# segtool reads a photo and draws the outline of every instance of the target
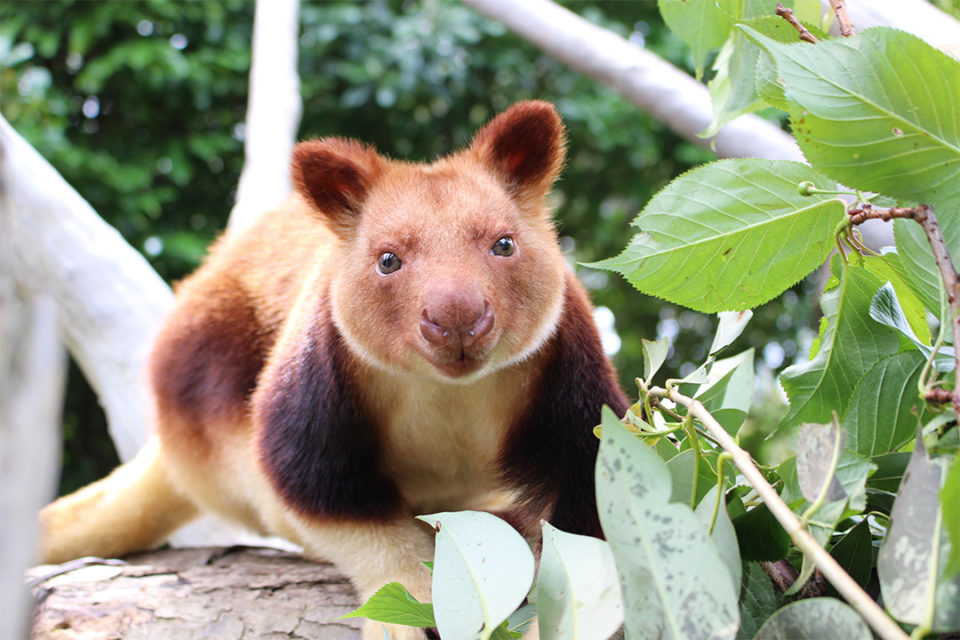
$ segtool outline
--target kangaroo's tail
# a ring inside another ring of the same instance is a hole
[[[134,551],[150,549],[160,544],[171,534],[199,514],[197,507],[174,488],[168,479],[157,439],[153,436],[133,460],[120,466],[108,476],[46,506],[40,513],[41,536],[40,543],[40,559],[46,563],[58,563],[84,556],[115,557]]]

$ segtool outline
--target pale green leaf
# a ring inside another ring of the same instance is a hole
[[[913,438],[917,427],[917,416],[911,411],[916,407],[922,408],[923,404],[918,393],[917,382],[926,361],[925,357],[917,351],[908,351],[882,359],[863,376],[854,390],[842,424],[849,437],[847,447],[868,458],[896,451]]]
[[[422,520],[439,529],[437,533],[432,586],[434,613],[441,636],[452,638],[488,638],[524,600],[534,579],[534,558],[525,540],[504,521],[488,513],[465,511],[418,516]]]
[[[830,482],[825,499],[831,501],[845,499],[847,495],[835,473],[843,447],[845,434],[833,420],[827,424],[805,423],[798,430],[796,445],[796,462],[798,482],[802,493],[806,499],[812,503],[818,499],[828,478]]]
[[[841,601],[833,598],[810,598],[789,604],[778,610],[761,628],[755,636],[755,640],[822,640],[826,638],[842,638],[846,640],[872,640],[873,636],[866,624],[854,610]]]
[[[847,500],[841,500],[824,503],[812,516],[808,525],[809,532],[821,545],[826,544],[836,526],[843,518],[862,513],[866,506],[866,483],[871,474],[877,469],[877,465],[849,450],[844,450],[841,455],[835,474],[847,496]],[[782,463],[778,470],[784,486],[781,496],[798,515],[802,515],[812,506],[812,501],[805,499],[799,484],[796,457]]]
[[[943,512],[944,526],[951,545],[951,549],[944,573],[945,577],[957,576],[960,571],[960,456],[956,456],[950,466],[943,486],[940,493],[940,501]]]
[[[732,15],[739,0],[658,0],[658,6],[665,24],[690,47],[694,62],[696,77],[700,79],[709,53],[723,44],[729,36],[733,27]]]
[[[652,341],[645,339],[641,339],[644,369],[644,380],[649,383],[662,366],[668,356],[670,347],[669,340],[666,336],[658,340]]]
[[[713,416],[731,435],[735,435],[743,423],[752,404],[754,385],[754,349],[749,349],[739,354],[716,362],[711,367],[707,382],[697,390],[695,396]]]
[[[829,189],[835,185],[802,163],[753,159],[727,159],[699,167],[677,178],[652,198],[633,224],[642,230],[620,256],[589,266],[617,271],[643,292],[704,312],[743,310],[765,303],[800,280],[822,262],[833,247],[833,231],[846,216],[842,200],[821,195],[801,196],[796,186],[807,179]]]
[[[740,599],[741,623],[736,640],[752,640],[762,625],[777,609],[777,600],[771,580],[761,564],[749,561],[746,565]]]
[[[953,217],[960,202],[960,112],[955,95],[960,83],[960,62],[913,35],[887,27],[864,30],[853,37],[818,43],[781,44],[746,25],[738,27],[775,58],[778,78],[787,98],[799,105],[792,113],[793,132],[810,164],[851,188],[883,193],[905,202],[924,202]]]
[[[717,483],[717,475],[704,458],[698,460],[695,452],[691,449],[687,448],[669,459],[666,463],[671,476],[672,490],[671,501],[683,503],[692,507],[703,499],[712,486]]]
[[[728,571],[715,546],[689,506],[669,502],[671,491],[670,473],[652,449],[629,433],[609,408],[603,407],[603,434],[597,466],[597,490],[600,519],[618,566],[625,609],[625,630],[627,637],[684,640],[688,638],[734,638],[738,627],[737,591],[733,589]]]
[[[383,586],[373,594],[364,605],[341,617],[362,617],[385,623],[419,627],[431,627],[435,626],[432,603],[419,603],[400,583],[394,582]]]
[[[821,25],[823,10],[820,0],[795,0],[793,7],[794,13],[796,18],[803,23],[815,25]]]
[[[753,315],[753,311],[737,311],[739,312],[728,311],[718,313],[718,325],[709,352],[710,355],[715,354],[731,344],[742,334]]]
[[[790,408],[780,424],[780,429],[804,422],[825,422],[831,419],[833,410],[842,415],[860,378],[881,358],[896,353],[899,346],[897,335],[892,329],[878,324],[869,315],[869,308],[875,293],[883,283],[865,268],[852,265],[844,267],[837,255],[832,262],[833,273],[840,276],[838,285],[820,296],[823,315],[817,349],[809,361],[788,367],[781,375],[780,381],[790,400]]]
[[[695,514],[708,532],[728,570],[734,590],[739,591],[741,586],[742,576],[742,567],[738,542],[735,530],[729,516],[721,483],[717,485],[698,503]]]
[[[883,599],[889,612],[901,622],[912,624],[930,624],[934,631],[945,632],[960,630],[960,574],[945,579],[947,559],[950,553],[950,542],[943,528],[943,513],[940,507],[940,493],[946,470],[945,459],[931,459],[927,454],[922,438],[917,436],[911,459],[891,512],[891,524],[878,554],[877,567]]]
[[[623,623],[623,608],[618,577],[613,555],[607,542],[591,537],[566,533],[544,522],[543,529],[543,542],[536,597],[540,636],[544,640],[584,640],[609,638]]]

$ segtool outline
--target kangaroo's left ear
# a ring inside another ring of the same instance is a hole
[[[480,160],[501,182],[522,207],[526,205],[535,206],[546,196],[562,168],[565,157],[565,129],[559,116],[552,104],[542,101],[519,102],[496,117],[475,135],[469,151],[476,154]]]

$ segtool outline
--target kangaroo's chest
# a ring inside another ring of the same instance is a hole
[[[508,371],[495,374],[470,385],[455,385],[408,381],[381,395],[380,408],[384,470],[393,479],[407,503],[414,511],[426,513],[434,511],[486,506],[485,502],[501,489],[499,462],[506,438],[525,408],[533,380],[517,371]]]

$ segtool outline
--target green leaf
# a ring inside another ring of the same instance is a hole
[[[739,116],[758,110],[764,106],[757,94],[753,77],[762,51],[739,32],[735,32],[720,51],[713,65],[714,75],[708,83],[709,92],[713,109],[713,118],[707,127],[697,135],[703,138],[710,138],[717,135],[722,127]]]
[[[534,576],[534,558],[526,542],[512,527],[499,518],[484,512],[463,511],[417,516],[437,529],[432,587],[434,614],[441,637],[488,639],[501,623],[522,603],[528,592]]]
[[[925,360],[933,354],[933,348],[919,338],[914,332],[899,302],[896,292],[891,284],[887,282],[877,293],[870,305],[870,316],[878,322],[895,329],[908,339],[923,355]],[[952,347],[941,347],[938,351],[936,359],[934,363],[938,371],[952,371],[955,367]]]
[[[823,315],[817,349],[808,362],[790,366],[781,374],[780,381],[790,400],[790,406],[779,427],[784,428],[803,422],[825,422],[831,419],[832,410],[843,413],[860,378],[882,357],[896,353],[900,343],[893,330],[879,325],[869,317],[868,311],[874,295],[883,283],[865,268],[852,265],[844,266],[838,256],[833,256],[832,271],[840,278],[837,286],[821,295]]]
[[[357,609],[343,616],[343,618],[356,617],[363,617],[386,623],[418,627],[434,627],[435,623],[432,604],[418,602],[401,583],[394,582],[383,586],[371,596],[367,602]]]
[[[870,28],[852,37],[817,43],[782,44],[747,26],[738,27],[776,59],[778,78],[787,98],[798,104],[791,117],[795,136],[810,164],[848,186],[862,190],[880,192],[906,202],[925,202],[944,212],[955,211],[960,202],[960,109],[956,109],[956,89],[960,84],[960,62],[910,34],[887,27]]]
[[[887,492],[894,493],[898,490],[911,456],[911,452],[903,452],[872,456],[870,460],[877,465],[878,469],[868,480],[868,487]]]
[[[780,609],[763,625],[754,638],[758,640],[781,640],[787,638],[791,640],[821,640],[825,638],[842,638],[846,640],[872,640],[873,637],[869,629],[857,613],[842,601],[832,598],[810,598],[789,604]]]
[[[761,564],[754,562],[747,562],[740,597],[741,624],[736,640],[751,640],[766,620],[773,615],[778,606],[776,594],[771,581]]]
[[[699,388],[695,396],[714,417],[731,435],[735,435],[744,422],[752,404],[754,385],[754,349],[748,349],[740,354],[715,362],[711,368],[708,382]]]
[[[669,338],[665,337],[655,341],[651,341],[646,339],[641,339],[643,357],[644,371],[644,380],[649,383],[662,366],[668,356],[670,345]]]
[[[732,31],[733,23],[731,15],[738,0],[658,0],[659,9],[665,24],[691,48],[697,79],[701,78],[708,54],[726,41]]]
[[[830,553],[840,565],[860,586],[865,588],[871,576],[873,565],[873,555],[872,536],[870,530],[869,523],[864,519],[842,536],[838,542],[830,549]]]
[[[943,513],[944,526],[951,545],[951,549],[944,573],[945,578],[960,575],[960,456],[956,456],[951,463],[943,486],[940,493],[940,501]]]
[[[919,351],[907,351],[882,359],[861,378],[853,392],[851,400],[842,421],[843,428],[849,436],[847,447],[864,456],[871,458],[878,455],[896,451],[913,438],[918,422],[911,409],[924,407],[918,396],[917,384],[926,360]]]
[[[739,544],[741,557],[745,560],[760,561],[776,561],[785,557],[790,547],[791,540],[789,535],[772,514],[766,504],[761,504],[732,519]]]
[[[892,251],[877,257],[869,257],[864,259],[864,266],[882,280],[888,281],[892,286],[906,322],[920,342],[927,345],[931,344],[931,337],[927,317],[927,311],[914,282],[903,266],[900,256]],[[939,312],[939,307],[934,307],[929,310],[935,317]],[[939,296],[938,289],[933,289],[932,296]]]
[[[725,44],[714,64],[715,75],[708,84],[714,111],[713,120],[706,130],[699,135],[703,137],[713,137],[723,125],[739,116],[763,107],[762,97],[771,91],[760,91],[766,78],[761,69],[774,66],[767,59],[767,54],[738,30]],[[784,20],[774,15],[770,6],[770,12],[745,22],[752,28],[778,42],[789,43],[798,42],[797,30]],[[814,26],[806,25],[816,36],[825,38],[829,37]]]
[[[566,533],[543,523],[543,543],[536,597],[540,636],[543,640],[564,639],[569,640],[610,637],[623,623],[623,607],[614,557],[607,542],[591,537]]]
[[[705,458],[701,458],[698,463],[694,450],[687,448],[668,460],[666,464],[671,476],[672,489],[671,502],[677,502],[691,506],[699,503],[711,488],[716,484],[717,475]]]
[[[589,266],[617,271],[643,292],[707,313],[747,309],[763,304],[800,280],[823,261],[833,247],[833,231],[845,215],[845,206],[839,199],[822,195],[800,196],[796,186],[807,179],[828,189],[835,185],[802,163],[753,159],[728,159],[705,165],[680,176],[652,198],[633,224],[642,230],[620,256]]]
[[[941,304],[942,280],[934,259],[926,236],[919,224],[911,220],[897,219],[894,223],[894,233],[897,250],[903,268],[908,276],[906,280],[910,283],[925,307],[936,316],[940,315]],[[960,225],[948,225],[941,228],[946,244],[952,255],[960,255],[957,251],[960,246]]]
[[[883,600],[889,612],[899,621],[911,624],[930,624],[934,631],[947,632],[960,629],[960,574],[945,580],[945,571],[951,545],[943,529],[943,513],[940,507],[940,494],[946,470],[945,459],[930,459],[918,430],[913,453],[891,513],[891,524],[878,554],[877,567]]]
[[[734,591],[739,591],[742,579],[742,567],[737,537],[728,513],[721,483],[716,485],[697,506],[695,513],[715,544],[729,572]]]
[[[603,407],[603,434],[597,466],[597,490],[600,519],[618,566],[625,609],[625,632],[628,637],[643,638],[650,637],[683,639],[693,637],[734,638],[738,625],[737,591],[733,590],[728,571],[715,546],[689,507],[669,501],[671,490],[670,472],[650,448],[627,431],[609,408]]]

